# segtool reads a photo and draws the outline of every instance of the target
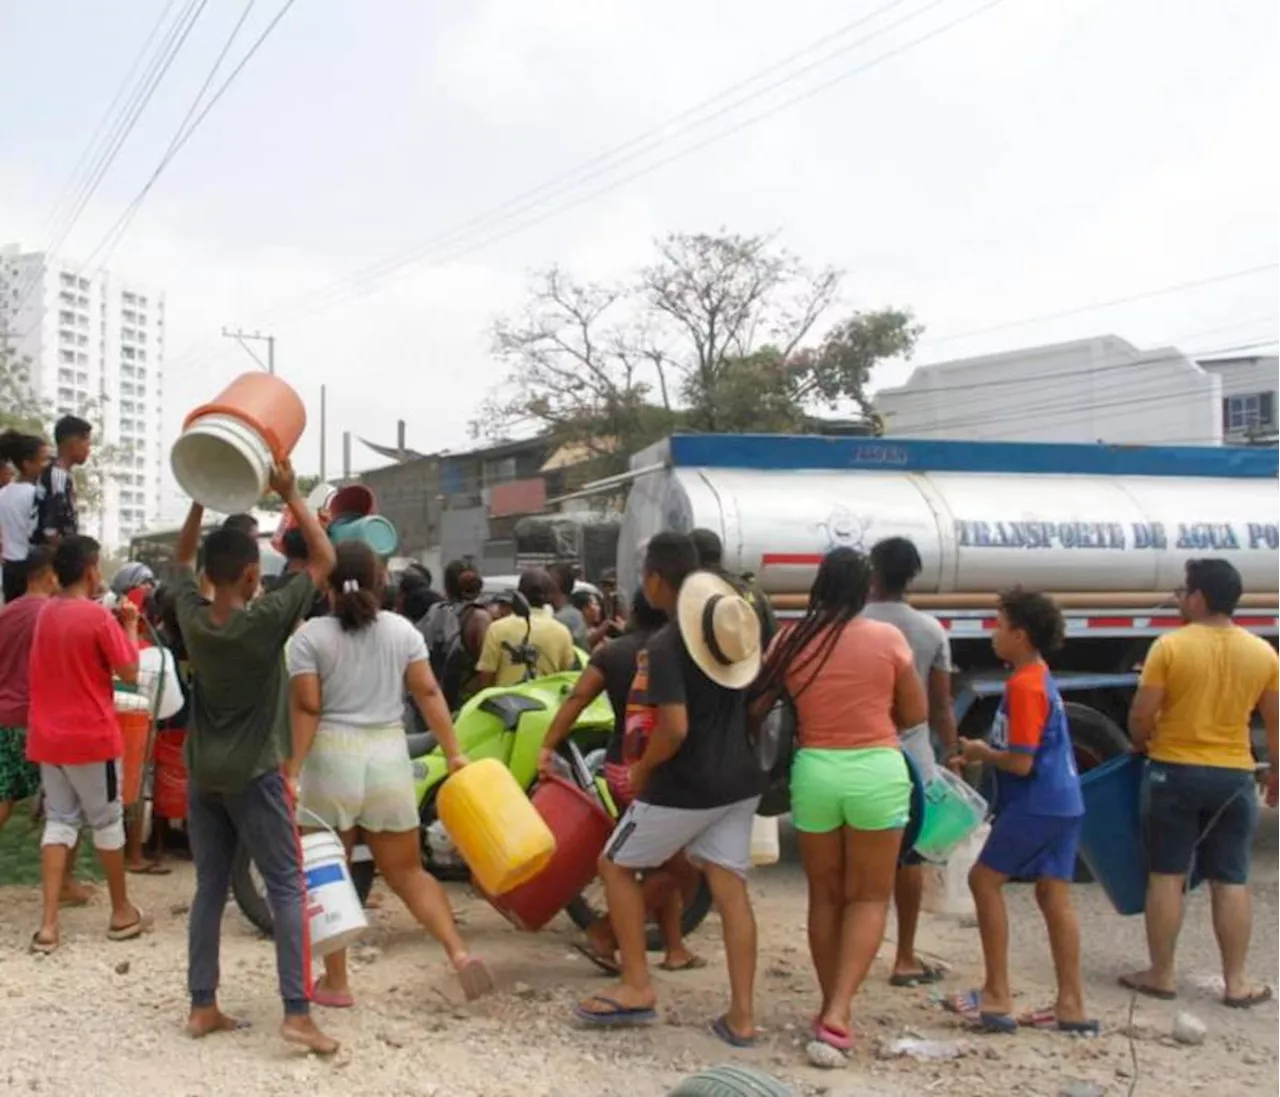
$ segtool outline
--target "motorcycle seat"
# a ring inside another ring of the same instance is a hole
[[[418,759],[431,753],[438,744],[434,735],[429,732],[416,732],[405,735],[410,759]]]
[[[545,703],[538,699],[512,693],[505,693],[487,697],[478,705],[479,709],[499,718],[505,731],[514,732],[522,715],[527,712],[542,711],[546,709]]]

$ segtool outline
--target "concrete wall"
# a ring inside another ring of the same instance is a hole
[[[919,438],[1156,444],[1218,444],[1222,441],[1221,380],[1172,347],[1141,351],[1115,335],[917,367],[905,385],[881,390],[874,397],[888,436]]]

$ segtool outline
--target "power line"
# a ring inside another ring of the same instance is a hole
[[[930,345],[955,341],[980,335],[1006,330],[1010,328],[1071,316],[1179,292],[1189,289],[1236,279],[1280,268],[1280,263],[1273,262],[1188,282],[1180,283],[1109,300],[1002,323],[964,332],[936,337],[928,337],[921,341]]]
[[[33,275],[30,283],[15,307],[15,312],[23,307],[48,268],[49,259],[66,240],[79,217],[97,189],[190,34],[208,0],[189,0],[187,6],[178,16],[112,131],[107,144],[88,177],[78,191],[74,206],[61,230],[43,251],[41,261]]]
[[[745,119],[669,156],[518,223],[508,229],[439,257],[442,262],[454,260],[533,226],[701,150],[737,132],[870,69],[986,12],[1005,0],[992,0],[868,61]],[[382,261],[299,301],[292,311],[284,313],[264,313],[258,320],[277,324],[310,315],[320,309],[334,307],[364,295],[369,289],[399,270],[421,260],[440,249],[439,242],[472,235],[463,226],[445,233],[413,251]],[[533,196],[603,160],[615,158],[609,151],[526,193]],[[862,38],[838,52],[846,52],[938,5],[941,0],[934,1],[891,25]],[[759,73],[672,120],[678,120],[759,79]],[[520,202],[519,197],[474,218],[465,224],[477,229],[492,215]],[[541,204],[543,199],[524,203],[496,220],[498,224]],[[177,362],[207,349],[211,341],[205,338],[178,357]],[[782,79],[732,105],[736,107],[788,81]],[[666,143],[693,127],[684,126],[658,144]],[[618,161],[610,171],[641,154],[636,151]],[[618,148],[623,149],[644,141],[647,133]],[[881,14],[897,5],[890,2],[871,14]],[[601,172],[596,172],[576,181],[575,186]],[[783,61],[763,71],[769,72],[788,62]],[[849,26],[862,25],[869,17]],[[798,55],[811,51],[809,46]],[[659,132],[671,123],[664,123]]]
[[[294,4],[296,0],[286,0],[283,6],[251,46],[239,63],[218,88],[200,113],[192,120],[194,114],[257,0],[249,0],[214,63],[205,81],[176,131],[159,163],[140,191],[95,248],[84,265],[88,266],[99,250],[110,241],[99,269],[104,266],[120,242],[151,189],[172,160],[184,146]]]

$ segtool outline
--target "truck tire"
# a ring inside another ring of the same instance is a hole
[[[272,913],[259,877],[253,865],[252,859],[245,846],[239,845],[233,862],[231,882],[232,893],[237,905],[248,921],[265,936],[272,937],[274,931]],[[362,904],[366,901],[371,890],[375,874],[375,867],[372,861],[359,861],[350,866],[352,880]]]
[[[668,1097],[795,1097],[793,1088],[772,1077],[750,1068],[736,1065],[722,1065],[705,1070],[681,1082],[669,1093]]]
[[[1076,702],[1065,702],[1064,707],[1068,722],[1069,731],[1075,750],[1078,770],[1083,773],[1129,750],[1129,741],[1123,729],[1114,721],[1103,713],[1089,706]]]

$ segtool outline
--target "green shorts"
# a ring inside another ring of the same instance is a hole
[[[901,750],[896,748],[824,749],[805,748],[798,751],[793,764],[790,787],[793,825],[800,832],[827,833],[845,826],[858,830],[876,831],[905,828],[909,817],[911,789],[910,777]]]

